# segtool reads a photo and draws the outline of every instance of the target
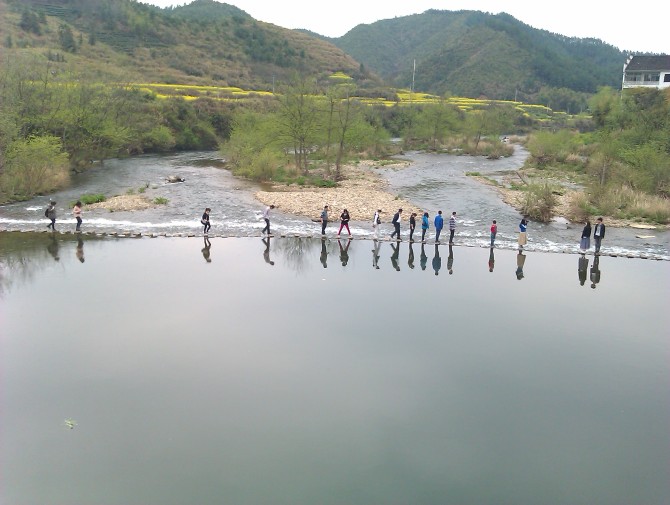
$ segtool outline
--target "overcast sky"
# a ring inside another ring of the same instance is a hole
[[[506,1],[480,0],[389,0],[377,2],[361,0],[340,0],[332,2],[293,0],[231,0],[226,2],[245,11],[255,19],[275,24],[287,28],[302,28],[331,37],[339,37],[359,24],[424,12],[429,9],[450,10],[475,10],[493,13],[505,12],[533,27],[568,36],[597,38],[622,50],[670,54],[670,2],[663,0],[654,3],[626,4],[588,0],[556,0],[552,1],[510,0]],[[139,0],[162,7],[189,4],[191,0]]]

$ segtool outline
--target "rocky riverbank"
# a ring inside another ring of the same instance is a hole
[[[256,199],[267,205],[274,205],[283,212],[318,219],[325,204],[330,206],[330,220],[337,220],[342,209],[347,208],[353,221],[371,221],[376,209],[382,209],[383,222],[390,222],[393,215],[399,208],[403,208],[403,216],[405,221],[413,211],[419,215],[422,211],[418,206],[393,194],[389,193],[387,184],[381,176],[374,171],[380,165],[372,161],[362,161],[356,165],[343,166],[343,179],[337,188],[303,188],[297,185],[286,186],[274,185],[271,191],[260,191],[255,194]],[[409,162],[399,161],[393,165],[384,165],[400,168],[408,166]]]

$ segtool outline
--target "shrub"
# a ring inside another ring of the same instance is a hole
[[[62,152],[62,146],[59,138],[50,136],[36,136],[26,139],[22,139],[11,142],[6,149],[4,172],[0,173],[0,190],[9,197],[17,199],[27,198],[35,194],[47,192],[62,186],[67,182],[69,175],[69,165],[67,153]]]
[[[80,202],[81,200],[82,204],[86,205],[103,202],[106,200],[106,196],[103,194],[85,194],[80,197]]]
[[[522,202],[522,212],[534,220],[542,222],[549,222],[553,216],[553,211],[557,201],[554,191],[551,185],[545,183],[543,184],[529,184],[525,192]]]
[[[643,219],[656,223],[667,224],[670,220],[670,200],[663,197],[647,194],[643,192],[634,190],[627,186],[609,186],[600,189],[592,195],[592,201],[598,213],[624,219]]]
[[[168,203],[169,201],[167,198],[163,197],[156,197],[153,201],[154,204],[160,205],[164,205]]]

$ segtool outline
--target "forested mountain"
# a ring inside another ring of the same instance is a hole
[[[270,89],[274,80],[282,80],[297,72],[305,75],[318,77],[340,71],[359,78],[359,63],[329,42],[297,31],[257,21],[236,7],[211,0],[197,0],[188,5],[163,9],[129,0],[0,0],[0,29],[4,52],[23,50],[47,56],[55,70],[66,63],[86,71],[88,75],[104,80],[144,82],[171,82],[242,87],[246,89]]]
[[[408,87],[412,84],[413,62],[416,61],[415,89],[440,94],[449,93],[462,96],[512,99],[517,95],[520,100],[531,101],[544,88],[563,88],[582,93],[595,93],[598,87],[606,85],[618,87],[626,54],[601,40],[572,38],[529,27],[507,14],[496,15],[473,11],[451,11],[429,10],[424,13],[380,21],[367,25],[359,25],[340,38],[329,39],[369,69],[396,85]]]

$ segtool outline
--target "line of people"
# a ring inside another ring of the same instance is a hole
[[[593,232],[595,247],[595,254],[599,255],[606,228],[602,217],[598,217]],[[583,255],[590,249],[590,241],[592,229],[591,222],[587,220],[583,229],[580,240],[580,250]],[[399,208],[391,220],[394,229],[389,237],[401,242],[401,222],[403,209]],[[528,219],[525,215],[519,223],[518,244],[520,251],[527,243],[527,235]],[[270,218],[270,212],[277,207],[272,204],[265,207],[261,215],[266,225],[260,233],[264,236],[271,237]],[[435,230],[435,243],[440,245],[440,237],[445,224],[441,209],[435,216],[433,223]],[[340,226],[336,236],[340,237],[342,229],[346,229],[348,236],[352,236],[349,226],[351,216],[345,207],[340,214]],[[45,216],[50,221],[47,227],[55,231],[56,217],[56,202],[52,200],[45,210]],[[381,216],[382,210],[377,208],[372,221],[373,235],[375,239],[379,239],[382,221]],[[448,220],[449,234],[449,244],[453,246],[457,223],[457,214],[454,210]],[[75,232],[80,232],[82,223],[82,203],[78,200],[72,209],[72,213],[77,221]],[[329,206],[325,205],[320,215],[321,235],[325,238],[329,217]],[[424,211],[421,221],[421,242],[426,243],[426,235],[430,227],[429,213]],[[203,226],[203,234],[207,236],[211,228],[210,216],[211,208],[207,207],[204,211],[200,221]],[[414,235],[417,223],[417,213],[411,213],[409,220],[409,241],[414,243]],[[498,231],[497,221],[493,219],[490,229],[490,247],[495,247],[495,242]]]

